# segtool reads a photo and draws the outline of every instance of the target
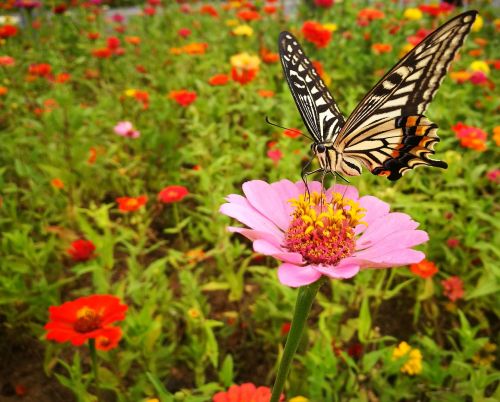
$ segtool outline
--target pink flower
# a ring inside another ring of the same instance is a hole
[[[267,151],[267,156],[272,160],[275,165],[278,165],[279,161],[281,160],[283,156],[282,152],[278,149],[274,148],[276,149],[271,149]]]
[[[233,194],[226,198],[228,203],[221,205],[220,212],[238,220],[250,228],[228,227],[228,231],[240,233],[253,241],[254,252],[274,257],[283,262],[278,269],[278,276],[281,283],[293,287],[303,286],[313,283],[323,275],[337,279],[353,278],[361,269],[401,266],[419,262],[425,257],[424,253],[411,248],[428,240],[427,232],[415,229],[420,225],[404,213],[390,213],[389,205],[373,196],[359,197],[357,189],[352,186],[337,185],[323,191],[319,182],[309,183],[310,197],[306,195],[305,185],[301,182],[293,183],[287,180],[271,183],[255,180],[242,184],[245,197]]]
[[[472,84],[476,85],[480,85],[488,82],[488,79],[485,73],[481,71],[474,71],[471,75],[469,79]]]
[[[186,38],[191,35],[191,30],[187,28],[182,28],[178,30],[178,35],[183,37]]]
[[[452,276],[445,280],[442,280],[441,283],[443,287],[443,291],[444,295],[448,297],[450,301],[454,302],[455,301],[463,297],[464,293],[463,285],[463,281],[457,276]]]
[[[127,121],[122,121],[124,122],[119,122],[114,128],[115,133],[120,136],[132,138],[137,138],[140,136],[140,132],[136,130],[134,130],[134,128],[131,122]]]
[[[487,172],[486,176],[489,181],[493,183],[500,183],[500,169],[494,169]]]

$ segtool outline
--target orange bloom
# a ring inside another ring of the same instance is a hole
[[[478,37],[473,39],[474,43],[475,43],[481,47],[485,47],[488,43],[488,40],[483,38]]]
[[[232,56],[230,61],[232,66],[231,74],[233,80],[243,85],[244,85],[252,81],[256,76],[259,70],[260,60],[257,56],[251,55],[247,53],[241,53],[236,55]]]
[[[278,7],[270,5],[265,5],[263,9],[266,14],[272,15],[272,14],[276,13]]]
[[[499,146],[500,146],[500,126],[495,126],[493,130],[493,139],[496,145]]]
[[[54,77],[54,82],[59,83],[65,83],[71,79],[71,75],[68,73],[67,72],[63,72],[56,75],[55,79]]]
[[[119,197],[115,199],[118,204],[118,209],[123,212],[131,212],[135,211],[139,209],[145,205],[148,199],[147,195],[143,195],[136,197]]]
[[[392,49],[392,45],[384,43],[376,43],[372,45],[372,51],[376,54],[380,54],[389,53]]]
[[[95,147],[91,147],[89,150],[89,156],[87,160],[87,163],[91,165],[95,163],[97,158],[97,151]]]
[[[0,96],[3,96],[7,94],[8,92],[8,88],[3,86],[0,86]]]
[[[434,263],[425,259],[420,262],[416,264],[412,264],[410,267],[411,272],[418,276],[425,279],[433,277],[439,270],[438,269]]]
[[[219,86],[226,85],[228,82],[230,78],[228,75],[224,74],[219,74],[212,76],[208,81],[210,85],[215,86]]]
[[[454,81],[460,84],[466,82],[470,79],[471,75],[471,73],[463,70],[464,71],[455,71],[450,73],[450,78]]]
[[[300,136],[301,135],[301,131],[298,129],[292,128],[288,128],[283,131],[283,135],[284,135],[290,138],[296,138]]]
[[[332,37],[332,32],[324,27],[320,23],[313,21],[307,21],[303,23],[302,32],[306,40],[314,44],[318,48],[323,48],[327,46],[330,41]]]
[[[184,107],[188,106],[196,100],[197,96],[196,92],[188,91],[184,89],[180,89],[182,90],[177,90],[171,91],[168,96],[168,97],[176,102],[180,105]]]
[[[181,48],[184,53],[190,54],[192,55],[205,54],[208,47],[208,43],[192,43],[187,45],[186,45]]]
[[[382,11],[375,9],[370,8],[366,8],[361,10],[360,10],[357,16],[357,19],[358,25],[362,26],[366,26],[367,25],[372,21],[379,19],[384,19],[385,15]]]
[[[256,92],[258,93],[260,97],[265,98],[270,98],[274,97],[275,94],[274,91],[270,90],[260,89]]]
[[[260,56],[263,62],[267,64],[271,64],[275,63],[279,61],[279,54],[277,53],[272,52],[264,48],[263,47],[260,51]]]
[[[5,66],[10,67],[15,65],[15,59],[9,56],[0,56],[0,66]]]
[[[125,36],[125,41],[130,44],[137,46],[138,45],[141,43],[141,38],[137,36],[127,36],[126,38]]]
[[[451,128],[455,133],[457,138],[460,140],[460,144],[464,147],[476,150],[480,152],[485,151],[487,148],[486,143],[487,135],[484,131],[479,128],[471,126],[466,125],[461,122],[459,122]]]
[[[109,324],[126,319],[125,314],[128,308],[126,305],[120,303],[120,299],[111,295],[93,295],[64,303],[59,306],[49,306],[49,321],[44,327],[47,331],[46,339],[58,342],[70,342],[75,346],[79,346],[89,339],[95,339],[96,343],[96,348],[100,350],[109,350],[117,346],[122,334],[121,329]]]
[[[255,11],[249,10],[241,10],[235,15],[242,20],[247,21],[251,21],[258,20],[261,18],[259,13]]]
[[[212,401],[213,402],[269,402],[271,396],[271,392],[270,388],[261,386],[257,387],[251,383],[245,383],[241,385],[232,385],[227,391],[223,392],[219,392],[214,395]],[[280,401],[284,400],[283,395]]]
[[[478,57],[482,55],[483,54],[483,50],[481,49],[474,49],[469,51],[469,55],[473,57]]]
[[[104,59],[111,57],[113,53],[113,50],[107,47],[103,48],[101,48],[93,49],[91,52],[93,56],[97,58]]]
[[[51,184],[54,188],[59,189],[63,189],[64,187],[64,182],[59,178],[55,178],[51,180]]]
[[[200,8],[199,12],[202,14],[209,15],[213,17],[218,17],[218,13],[214,6],[210,5],[204,5]]]

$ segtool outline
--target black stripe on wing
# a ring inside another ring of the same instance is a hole
[[[279,38],[279,49],[280,57],[284,73],[291,92],[304,123],[316,142],[329,142],[333,141],[344,125],[345,121],[333,97],[306,55],[295,37],[290,33],[285,31],[280,33]]]
[[[338,148],[342,148],[341,144],[357,134],[364,127],[370,126],[376,122],[398,117],[423,114],[434,96],[445,76],[451,62],[462,45],[477,15],[477,11],[467,11],[450,20],[428,36],[397,63],[374,87],[364,98],[349,117],[341,132],[337,137],[334,146]]]

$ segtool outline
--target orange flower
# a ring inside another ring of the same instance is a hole
[[[120,303],[120,299],[111,295],[91,295],[93,296],[84,297],[65,303],[59,306],[53,306],[49,307],[49,321],[44,327],[47,331],[46,339],[55,341],[60,343],[69,341],[75,346],[80,346],[89,339],[95,339],[96,343],[96,348],[100,350],[109,350],[117,346],[122,334],[121,328],[110,325],[111,324],[125,319],[125,314],[128,308],[126,305]]]
[[[97,156],[97,151],[95,147],[91,147],[89,150],[89,156],[87,160],[87,163],[90,165],[94,164],[96,162]]]
[[[481,47],[485,47],[488,43],[488,40],[483,38],[478,37],[473,39],[474,43],[475,43]]]
[[[123,212],[131,212],[135,211],[139,209],[145,205],[148,199],[147,195],[143,195],[136,197],[119,197],[115,199],[118,204],[118,209]]]
[[[263,47],[260,51],[260,56],[263,62],[267,64],[271,64],[275,63],[279,61],[279,55],[278,53],[274,53],[264,48]]]
[[[219,86],[226,85],[228,82],[230,78],[228,75],[224,74],[219,74],[212,76],[208,81],[210,85],[215,86]]]
[[[184,107],[188,106],[196,100],[197,96],[196,92],[190,91],[184,90],[186,89],[182,89],[180,90],[175,90],[170,92],[168,96],[169,98],[173,100],[180,105]]]
[[[434,263],[425,259],[420,262],[416,264],[412,264],[410,267],[411,272],[418,276],[425,279],[433,277],[439,270],[438,269]]]
[[[258,20],[261,18],[259,13],[255,11],[249,10],[241,10],[235,15],[242,20],[247,21],[251,21]]]
[[[113,50],[107,47],[103,48],[101,48],[93,49],[91,52],[93,56],[97,58],[104,59],[111,57],[113,53]]]
[[[389,53],[392,49],[392,45],[384,43],[376,43],[372,45],[372,51],[376,54],[380,54]]]
[[[271,15],[277,12],[277,7],[272,5],[265,5],[263,9],[265,13]]]
[[[0,96],[3,96],[7,94],[8,92],[8,88],[3,86],[0,86]]]
[[[450,78],[454,81],[460,84],[466,82],[470,79],[471,75],[471,73],[467,71],[463,70],[461,71],[451,72],[450,74]]]
[[[54,188],[59,189],[63,189],[64,187],[64,182],[59,178],[54,178],[51,180],[51,184]]]
[[[301,131],[298,129],[292,128],[288,128],[283,131],[283,135],[284,135],[290,138],[296,138],[300,136],[301,135]]]
[[[469,51],[469,55],[473,57],[478,57],[482,55],[483,54],[483,50],[481,49],[473,49]]]
[[[271,396],[271,392],[270,388],[261,386],[257,387],[251,383],[246,383],[239,385],[232,385],[228,390],[224,392],[220,392],[216,393],[213,397],[212,402],[235,402],[239,401],[246,402],[269,402]],[[283,396],[280,400],[281,401],[285,400]]]
[[[451,128],[455,133],[457,138],[460,140],[460,144],[464,147],[476,150],[480,152],[485,151],[487,148],[486,143],[487,135],[484,131],[477,127],[469,126],[466,125],[461,122],[459,122]]]
[[[385,15],[382,11],[375,9],[370,8],[367,8],[360,10],[357,16],[357,21],[358,25],[362,26],[366,26],[372,21],[379,19],[384,19]]]
[[[210,5],[204,5],[200,8],[199,12],[202,14],[209,15],[213,17],[218,17],[218,13],[214,6]]]
[[[125,41],[130,44],[137,46],[138,45],[141,43],[141,38],[137,36],[127,36],[126,38],[125,36]]]
[[[54,82],[59,83],[65,83],[71,79],[71,75],[69,73],[65,72],[55,75],[57,76],[54,78]]]
[[[499,146],[500,146],[500,126],[495,126],[493,130],[493,139],[496,145]]]
[[[274,91],[270,90],[260,89],[256,92],[258,93],[260,97],[265,98],[270,98],[274,97],[275,94]]]
[[[192,43],[187,45],[186,45],[181,48],[184,53],[190,54],[192,55],[205,54],[208,47],[208,43]]]
[[[330,41],[332,37],[332,32],[324,27],[320,23],[313,21],[307,21],[303,23],[302,32],[306,40],[314,44],[318,48],[323,48],[327,46]]]

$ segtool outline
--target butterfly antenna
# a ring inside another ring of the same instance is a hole
[[[301,131],[289,128],[284,127],[275,123],[271,122],[268,116],[267,115],[265,119],[266,123],[267,123],[273,126],[287,130],[289,130],[298,133],[303,136],[307,138],[312,141],[315,141],[310,137],[308,136],[301,132]]]

